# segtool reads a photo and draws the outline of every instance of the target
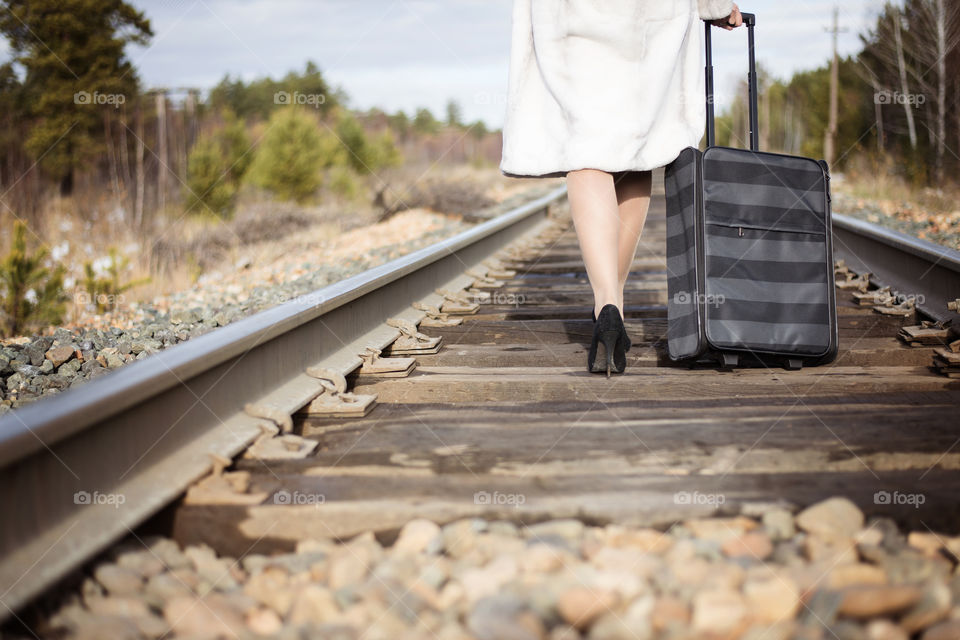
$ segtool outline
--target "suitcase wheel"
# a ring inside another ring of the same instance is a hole
[[[739,354],[735,353],[729,353],[725,352],[720,354],[722,359],[721,363],[723,368],[731,368],[735,367],[739,365]]]
[[[798,358],[788,358],[786,361],[785,368],[789,370],[798,370],[802,368],[802,360]]]

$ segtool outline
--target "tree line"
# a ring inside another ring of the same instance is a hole
[[[903,4],[885,3],[871,28],[860,35],[862,47],[859,53],[838,59],[838,112],[835,165],[842,170],[849,161],[865,156],[872,158],[890,158],[905,179],[916,186],[956,186],[960,159],[960,3],[943,0],[906,0]],[[795,73],[788,81],[772,79],[762,65],[758,65],[760,141],[762,149],[824,158],[824,143],[829,121],[830,68],[828,64],[815,69]],[[742,82],[734,105],[717,120],[718,143],[744,146],[748,138],[746,83]]]

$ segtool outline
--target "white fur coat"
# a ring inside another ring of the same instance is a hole
[[[728,16],[732,9],[732,0],[514,0],[507,103],[500,170],[508,177],[558,177],[573,169],[590,168],[612,171],[652,169],[670,163],[686,146],[697,146],[705,128],[704,67],[702,48],[703,18],[713,19]]]

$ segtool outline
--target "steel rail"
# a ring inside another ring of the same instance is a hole
[[[539,234],[549,223],[549,207],[567,194],[565,185],[544,196],[443,241],[177,345],[60,394],[10,412],[0,419],[0,622],[37,595],[180,496],[189,485],[212,470],[214,456],[233,457],[262,433],[262,420],[244,413],[245,404],[256,401],[291,414],[324,390],[319,380],[304,373],[311,366],[334,370],[344,375],[361,365],[364,347],[385,348],[401,334],[385,320],[400,317],[417,323],[426,315],[410,306],[416,301],[437,305],[444,301],[435,289],[460,290],[475,280],[464,273],[516,240]]]
[[[890,286],[892,293],[915,299],[915,307],[937,321],[953,320],[953,326],[960,328],[960,313],[947,309],[947,302],[960,298],[960,252],[937,244],[846,215],[833,213],[832,218],[834,244],[833,251],[835,260],[842,258],[849,267],[859,273],[870,272],[871,282],[879,287]]]

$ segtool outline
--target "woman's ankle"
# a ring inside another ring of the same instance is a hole
[[[618,311],[622,319],[623,315],[623,304],[618,302],[614,300],[610,300],[599,304],[595,304],[594,311],[595,316],[599,318],[599,314],[603,307],[608,304],[612,304],[617,307]]]

